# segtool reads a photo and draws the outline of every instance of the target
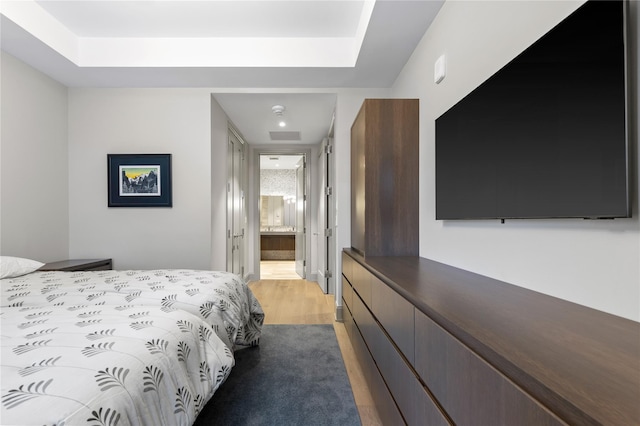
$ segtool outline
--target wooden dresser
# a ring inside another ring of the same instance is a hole
[[[344,251],[342,258],[342,317],[384,424],[509,426],[540,425],[640,425],[640,324],[569,302],[419,257],[418,206],[418,104],[416,100],[392,99],[366,99],[351,129],[351,248]]]
[[[345,325],[384,424],[435,425],[455,424],[460,425],[640,425],[640,323],[629,320],[419,257],[364,257],[347,248],[343,253],[343,296]]]

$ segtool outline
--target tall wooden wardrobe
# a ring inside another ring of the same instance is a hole
[[[351,167],[352,191],[351,246],[359,253],[368,256],[417,256],[419,251],[419,184],[418,180],[419,154],[419,101],[415,99],[366,99],[357,116],[351,130]]]

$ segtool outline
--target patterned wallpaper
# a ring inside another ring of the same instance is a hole
[[[275,169],[262,169],[260,172],[260,195],[274,195],[291,196],[295,197],[296,193],[296,170],[292,169],[285,169],[281,170]]]

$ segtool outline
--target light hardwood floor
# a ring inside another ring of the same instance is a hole
[[[260,278],[263,279],[277,280],[296,279],[302,279],[295,271],[295,261],[261,260],[260,265]]]
[[[251,282],[249,285],[265,311],[265,324],[333,324],[334,328],[352,388],[355,402],[358,409],[363,426],[377,426],[382,425],[361,369],[358,363],[352,346],[349,340],[344,324],[334,321],[335,300],[333,295],[324,295],[317,283],[300,279],[296,280],[263,280]]]

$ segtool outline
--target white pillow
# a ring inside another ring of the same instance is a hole
[[[38,269],[44,265],[44,263],[29,259],[6,256],[0,256],[0,279],[5,278],[12,278],[30,273]]]

